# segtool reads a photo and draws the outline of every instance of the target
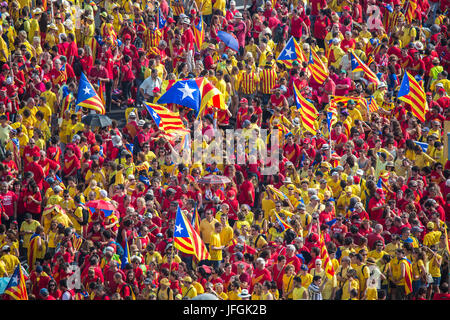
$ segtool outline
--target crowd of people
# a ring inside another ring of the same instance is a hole
[[[0,277],[11,277],[18,264],[23,266],[29,300],[183,300],[207,293],[224,300],[449,300],[449,255],[447,229],[450,221],[450,174],[445,123],[449,119],[450,55],[448,0],[374,0],[246,1],[238,8],[234,0],[84,1],[9,0],[0,4],[0,190],[1,212],[0,237]],[[205,77],[223,94],[226,110],[209,105],[199,122],[193,110],[174,104],[165,105],[178,114],[192,134],[199,124],[204,135],[203,146],[212,146],[220,130],[238,129],[257,138],[256,146],[261,155],[275,146],[258,138],[261,129],[279,133],[279,171],[272,175],[263,175],[264,158],[253,164],[227,165],[209,158],[197,163],[174,163],[171,154],[180,144],[181,136],[165,134],[143,108],[142,102],[156,103],[174,80]],[[84,124],[81,118],[95,111],[77,107],[78,83],[83,72],[102,98],[106,111],[123,112],[122,120],[102,128]],[[197,212],[199,216],[198,232],[211,258],[201,261],[179,249],[174,240],[175,220],[178,210],[190,221]],[[276,60],[292,36],[304,52],[315,51],[330,72],[321,84],[312,77],[307,59],[288,64]],[[410,105],[396,98],[406,70],[423,86],[427,99],[426,121],[418,121]],[[306,129],[294,99],[294,84],[317,109],[316,134]],[[357,55],[379,77],[379,86],[367,79],[362,71],[352,72],[351,53]],[[326,113],[335,96],[350,98],[336,103],[337,118],[329,129]],[[232,182],[220,184],[199,183],[200,178],[210,175],[227,176]],[[239,51],[228,48],[218,35],[223,30],[237,39]],[[112,210],[89,209],[88,203],[101,200],[113,206]],[[372,97],[380,108],[370,113],[360,101]],[[203,35],[199,37],[198,23],[203,21]]]

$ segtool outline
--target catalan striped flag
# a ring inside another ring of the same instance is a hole
[[[76,104],[76,112],[82,107],[92,109],[101,114],[105,114],[106,112],[105,108],[102,101],[99,96],[96,92],[92,85],[87,78],[84,73],[82,73],[80,79],[79,83],[77,99]]]
[[[364,74],[370,81],[375,83],[376,85],[380,84],[380,81],[374,72],[363,62],[362,61],[354,52],[351,52],[351,62],[352,72],[364,72]]]
[[[199,216],[197,204],[196,202],[194,209],[192,217],[192,219],[191,223],[195,231],[199,234],[200,234],[200,229]]]
[[[378,188],[383,188],[383,185],[387,185],[389,180],[389,172],[385,170],[381,170],[379,175],[379,179],[377,185]]]
[[[375,61],[372,55],[369,55],[367,65],[367,66],[371,67],[369,66],[373,63],[375,63]]]
[[[296,61],[300,64],[306,60],[304,56],[303,50],[294,38],[295,37],[291,37],[288,41],[283,49],[280,53],[277,59],[277,61],[286,65],[287,67],[292,68],[293,62]]]
[[[194,25],[193,32],[194,30],[194,41],[197,47],[197,48],[199,52],[201,48],[204,41],[205,35],[204,24],[202,16],[200,14],[199,19],[199,21],[197,25]]]
[[[267,185],[267,187],[279,200],[283,200],[287,199],[287,196],[282,192],[276,188],[272,185]]]
[[[403,262],[405,266],[405,274],[404,279],[405,283],[404,288],[405,286],[405,291],[406,295],[410,294],[413,290],[412,285],[412,278],[413,280],[412,273],[412,265],[410,260],[406,258],[404,258],[400,260],[401,264]]]
[[[104,106],[106,103],[104,89],[104,87],[101,82],[99,79],[97,84],[98,86],[98,93],[99,97],[103,104]]]
[[[76,250],[74,251],[79,251],[83,242],[83,238],[78,234],[75,231],[72,236],[72,240],[73,248]]]
[[[425,122],[425,115],[428,110],[428,105],[426,99],[426,95],[424,90],[422,86],[417,82],[413,76],[406,71],[401,84],[400,89],[398,93],[398,99],[399,99],[411,105],[412,114],[418,118],[420,122]]]
[[[276,221],[280,226],[283,230],[284,231],[288,229],[292,229],[292,227],[286,223],[286,222],[282,220],[280,216],[279,216],[277,212],[275,212],[275,215]]]
[[[300,117],[302,122],[305,129],[310,132],[314,135],[316,134],[316,120],[319,114],[313,104],[306,100],[301,94],[298,87],[294,82],[293,86],[294,86],[295,99],[297,107],[300,111]]]
[[[39,234],[35,233],[31,236],[30,240],[29,245],[27,252],[27,262],[30,269],[30,270],[34,268],[34,264],[35,264],[39,249],[39,239],[40,239],[42,243],[43,240]]]
[[[415,18],[416,14],[417,4],[417,0],[407,0],[409,1],[405,1],[404,7],[405,17],[408,23],[411,23],[414,18]]]
[[[26,287],[24,273],[23,275],[21,264],[17,265],[17,266],[4,291],[4,294],[6,294],[10,296],[15,300],[28,300],[28,296]]]
[[[152,104],[144,101],[144,105],[147,110],[149,114],[153,119],[160,130],[164,132],[169,133],[177,131],[187,131],[178,113],[173,112],[166,108],[162,106],[156,104]]]
[[[199,78],[178,80],[156,101],[160,104],[175,103],[186,107],[195,111],[197,117],[201,115],[209,102],[217,109],[226,110],[226,107],[223,95],[217,88],[204,77]]]
[[[192,225],[180,210],[180,207],[178,207],[175,221],[174,242],[174,246],[179,250],[187,254],[191,254],[195,256],[199,261],[206,260],[210,259],[210,255],[203,241],[198,233],[194,229]]]
[[[325,241],[324,236],[322,233],[320,236],[319,248],[320,246],[320,253],[325,271],[326,275],[327,275],[328,279],[332,279],[335,275],[335,271],[331,260],[329,256]]]
[[[371,96],[370,95],[369,99],[366,99],[367,109],[369,114],[375,112],[379,109],[379,107],[376,102],[376,100]]]
[[[310,52],[308,64],[308,68],[311,73],[312,77],[320,84],[323,84],[329,75],[329,73],[328,68],[324,65],[322,61],[317,54],[317,53],[310,49]]]

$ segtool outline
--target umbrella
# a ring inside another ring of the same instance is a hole
[[[226,45],[227,46],[235,51],[239,51],[239,45],[237,40],[233,35],[223,31],[219,31],[217,35],[221,41],[223,41]]]
[[[116,210],[115,206],[109,202],[108,202],[104,200],[94,200],[86,203],[85,206],[91,209],[96,209],[92,211],[96,211],[95,210],[103,211],[103,212],[106,218],[108,216],[115,210]]]
[[[213,184],[223,184],[230,183],[231,181],[228,177],[220,175],[208,175],[204,177],[203,177],[198,180],[198,183]]]
[[[100,128],[106,127],[111,125],[112,123],[111,119],[108,116],[99,114],[91,114],[84,116],[81,120],[82,124],[88,125],[92,127],[102,127]]]

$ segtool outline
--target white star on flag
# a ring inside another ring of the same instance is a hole
[[[289,48],[287,48],[285,52],[286,56],[291,57],[289,56],[293,55],[294,52]]]
[[[181,223],[180,225],[176,225],[176,231],[174,232],[179,233],[181,234],[181,233],[184,228],[181,227]]]
[[[187,97],[189,97],[193,100],[195,100],[192,93],[196,91],[196,90],[189,87],[187,83],[185,83],[183,88],[179,88],[177,89],[183,93],[183,95],[181,99],[183,100]]]
[[[152,114],[154,118],[159,118],[158,114],[157,114],[154,110]]]
[[[18,276],[16,276],[12,278],[13,284],[16,285],[17,285],[19,280]]]
[[[83,89],[85,94],[90,94],[91,90],[89,87],[86,87]]]

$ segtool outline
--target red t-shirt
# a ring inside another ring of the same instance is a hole
[[[14,214],[14,203],[18,201],[18,197],[17,196],[14,192],[10,191],[8,191],[5,194],[1,193],[0,194],[0,200],[8,217],[12,217]]]

